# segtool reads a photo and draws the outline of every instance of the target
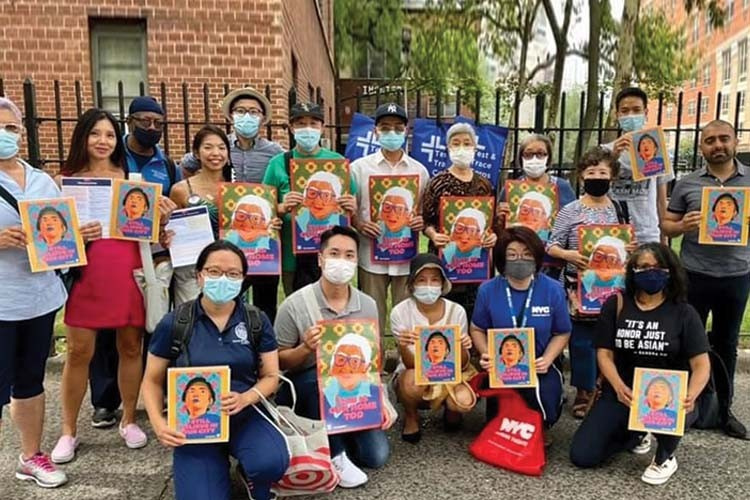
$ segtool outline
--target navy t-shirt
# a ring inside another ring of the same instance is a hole
[[[240,393],[245,392],[255,385],[258,378],[259,356],[253,348],[250,327],[246,322],[239,302],[224,329],[221,333],[197,300],[194,315],[194,328],[188,347],[190,355],[191,366],[229,365],[231,372],[231,390]],[[153,334],[149,347],[150,354],[170,360],[170,351],[172,344],[172,331],[175,320],[175,312],[170,312],[158,324]],[[259,348],[260,353],[274,351],[278,347],[272,326],[265,313],[260,312],[263,325]],[[170,365],[180,367],[187,366],[184,353]]]
[[[568,334],[572,329],[564,289],[560,283],[543,274],[537,274],[534,279],[531,301],[528,309],[525,313],[526,327],[535,329],[535,351],[537,357],[542,356],[552,336],[558,334]],[[482,284],[479,288],[471,322],[476,326],[485,330],[493,328],[514,328],[512,313],[509,308],[505,288],[508,284],[507,280],[500,275]],[[526,302],[528,290],[519,291],[510,287],[514,313],[518,315],[522,310]],[[523,318],[518,323],[518,327],[522,326]]]

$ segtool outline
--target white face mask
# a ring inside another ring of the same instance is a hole
[[[326,258],[323,263],[322,274],[324,278],[333,284],[340,285],[348,283],[353,279],[357,268],[357,262],[347,260],[338,258]]]
[[[535,156],[535,157],[528,159],[522,157],[522,164],[523,170],[526,176],[533,179],[536,179],[540,177],[546,172],[547,168],[547,161],[548,157],[544,156],[540,158]]]
[[[469,168],[472,164],[474,160],[475,154],[475,148],[462,148],[449,149],[449,156],[451,161],[456,167],[463,168]]]
[[[415,286],[414,289],[413,295],[416,300],[422,303],[427,305],[431,305],[435,303],[440,297],[442,293],[442,286]]]

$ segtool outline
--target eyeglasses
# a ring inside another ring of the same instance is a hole
[[[0,129],[2,129],[6,131],[7,132],[15,134],[20,134],[22,130],[22,126],[20,124],[16,123],[0,123]]]
[[[334,193],[329,190],[320,190],[316,188],[312,187],[307,187],[305,194],[306,198],[311,200],[319,198],[326,203],[330,201],[333,197]]]
[[[389,202],[384,202],[381,206],[382,212],[388,214],[393,212],[398,216],[402,215],[406,212],[407,208],[404,204],[396,204]]]
[[[347,364],[354,370],[358,370],[365,365],[365,361],[363,358],[356,356],[348,356],[344,354],[338,353],[334,357],[334,365],[337,367],[342,367]]]
[[[472,226],[461,223],[456,223],[452,231],[457,234],[463,234],[465,233],[470,236],[477,236],[480,232],[479,226]]]
[[[249,113],[251,116],[263,116],[263,110],[256,108],[249,108],[237,107],[232,110],[232,113],[240,116],[244,116]]]
[[[523,260],[532,261],[535,259],[530,255],[508,254],[506,254],[506,261],[516,261]]]
[[[203,269],[203,273],[210,278],[215,279],[220,278],[225,275],[229,280],[236,281],[242,280],[244,277],[242,270],[230,270],[225,272],[219,268],[212,267]]]
[[[249,221],[251,224],[258,225],[265,223],[265,216],[257,214],[253,214],[243,211],[237,210],[234,217],[237,222],[244,222]]]
[[[604,261],[611,265],[616,265],[620,263],[620,259],[617,255],[607,254],[603,252],[599,251],[595,251],[593,254],[593,262],[600,263]]]
[[[144,118],[135,116],[131,116],[134,122],[140,127],[146,129],[151,128],[158,129],[162,129],[166,123],[163,119],[158,119]]]
[[[522,204],[519,210],[520,215],[533,215],[537,217],[541,217],[545,215],[545,211],[541,208],[537,207],[530,207]]]
[[[669,270],[667,269],[662,268],[658,266],[645,266],[643,267],[634,267],[633,269],[634,273],[639,273],[651,270],[662,270],[668,273],[669,273]]]
[[[525,151],[521,154],[521,158],[529,160],[533,158],[542,159],[546,159],[549,155],[545,152],[543,153],[531,151]]]

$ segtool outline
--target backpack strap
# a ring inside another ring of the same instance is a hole
[[[165,156],[166,164],[166,169],[168,174],[170,186],[169,191],[173,187],[177,180],[177,168],[175,162],[170,158]],[[165,196],[169,194],[166,192]]]
[[[291,173],[290,166],[291,160],[293,157],[293,150],[289,150],[284,152],[284,164],[285,170],[290,179],[290,183],[291,181]]]
[[[629,212],[627,204],[614,199],[615,198],[610,198],[613,204],[619,224],[629,224],[630,222]]]
[[[18,202],[17,200],[4,186],[0,185],[0,195],[14,210],[20,214]]]
[[[259,308],[251,304],[244,303],[244,316],[245,322],[250,332],[253,349],[257,352],[260,347],[263,328],[263,323]]]
[[[190,364],[190,357],[188,347],[192,334],[194,319],[195,299],[181,304],[175,308],[174,321],[172,331],[172,342],[170,350],[171,359],[176,360],[184,351],[187,359],[188,367]]]

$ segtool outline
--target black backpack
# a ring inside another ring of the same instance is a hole
[[[700,429],[711,429],[722,428],[726,422],[728,417],[729,403],[732,397],[732,388],[728,372],[725,364],[719,355],[714,350],[709,350],[709,354],[711,369],[709,381],[703,391],[696,400],[695,406],[698,413],[698,419],[693,423],[693,427]]]
[[[184,352],[186,357],[187,365],[191,365],[189,346],[193,331],[196,299],[181,304],[174,309],[174,321],[172,331],[172,341],[170,349],[170,359],[174,361]],[[256,353],[259,353],[260,342],[263,326],[260,310],[256,307],[247,303],[243,303],[244,320],[249,330],[251,340],[251,344]]]

